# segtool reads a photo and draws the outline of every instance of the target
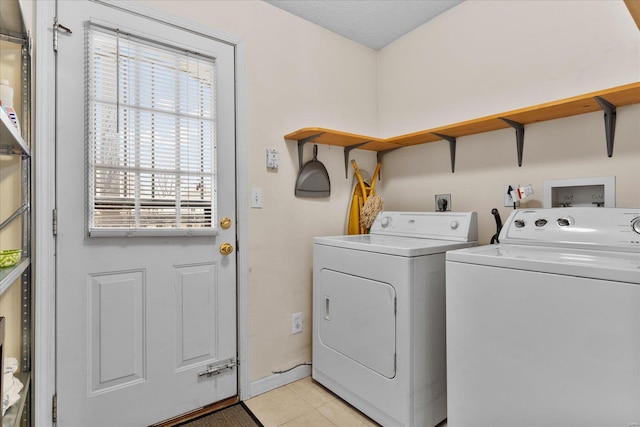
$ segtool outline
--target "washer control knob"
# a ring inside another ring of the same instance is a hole
[[[557,224],[562,227],[573,225],[575,222],[574,218],[570,217],[572,216],[568,216],[566,217],[558,218],[557,220]]]
[[[450,224],[450,228],[453,230],[457,229],[459,225],[460,224],[456,221],[452,221]]]
[[[518,219],[514,221],[516,228],[521,228],[525,226],[525,221],[520,219]]]
[[[542,227],[547,224],[547,220],[545,219],[539,219],[535,221],[535,225],[538,227]]]
[[[632,230],[637,233],[640,234],[640,217],[638,217],[633,220],[632,221]]]
[[[389,217],[383,217],[381,220],[381,225],[384,229],[385,228],[389,226],[391,222],[391,218]]]

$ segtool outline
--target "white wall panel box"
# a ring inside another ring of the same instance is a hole
[[[544,182],[544,196],[543,205],[545,208],[558,207],[615,207],[615,176],[597,177],[571,179],[549,180]]]

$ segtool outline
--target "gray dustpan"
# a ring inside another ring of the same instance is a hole
[[[305,164],[300,170],[296,181],[295,192],[295,197],[306,197],[313,198],[330,197],[330,181],[328,173],[323,163],[317,160],[317,145],[314,144],[313,153],[313,159]]]

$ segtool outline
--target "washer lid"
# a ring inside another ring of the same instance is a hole
[[[552,247],[499,244],[464,249],[447,252],[446,259],[448,264],[456,262],[547,273],[632,283],[640,285],[640,257],[637,253],[560,248]]]
[[[412,257],[440,253],[450,250],[475,246],[478,242],[461,242],[441,240],[381,235],[370,234],[368,235],[355,235],[339,236],[317,237],[313,239],[314,244],[324,245],[356,250],[408,257]]]

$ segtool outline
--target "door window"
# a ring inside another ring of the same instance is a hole
[[[87,81],[88,200],[88,225],[90,236],[138,235],[211,234],[216,233],[216,61],[211,57],[92,23],[88,28],[86,63]]]

